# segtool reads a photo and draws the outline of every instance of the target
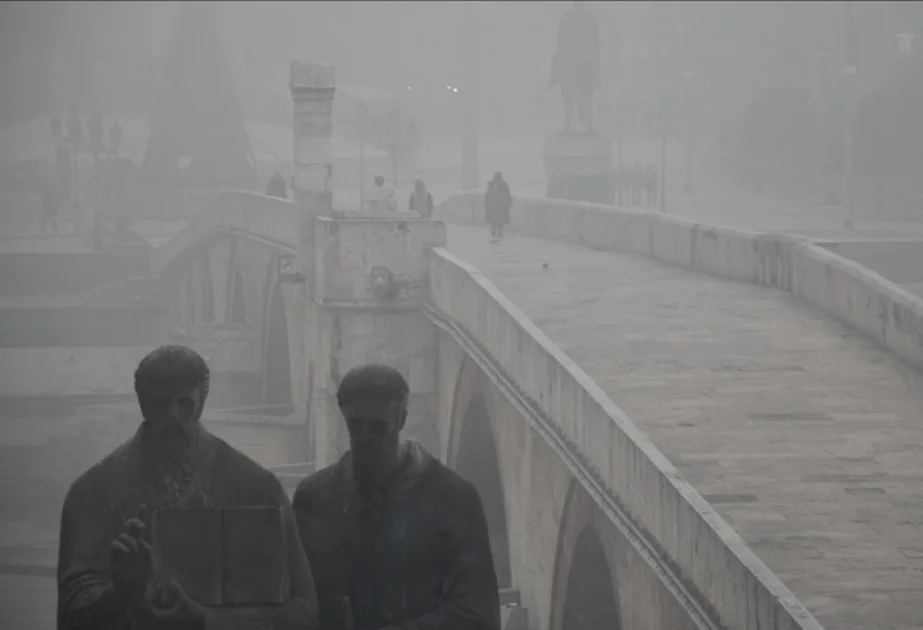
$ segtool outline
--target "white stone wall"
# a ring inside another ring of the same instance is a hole
[[[307,357],[312,366],[311,401],[316,461],[319,466],[331,463],[349,447],[335,396],[341,377],[349,370],[366,362],[381,362],[397,368],[408,381],[411,394],[406,434],[419,440],[434,453],[439,451],[438,427],[434,421],[437,411],[437,346],[435,328],[417,309],[429,288],[428,250],[445,243],[445,227],[441,224],[417,219],[375,218],[335,219],[322,216],[315,219],[314,278],[308,313]],[[394,299],[379,299],[371,292],[371,271],[376,265],[387,267],[402,286]]]
[[[315,241],[315,278],[313,300],[324,304],[339,305],[367,306],[371,308],[391,308],[418,305],[428,290],[429,282],[429,265],[426,253],[434,247],[442,246],[447,242],[444,224],[419,219],[401,220],[381,218],[334,219],[322,217],[316,220]],[[371,287],[371,272],[375,266],[383,266],[390,270],[401,287],[395,299],[383,302],[373,295]]]
[[[579,243],[595,248],[631,252],[696,271],[795,293],[818,308],[856,327],[913,365],[923,368],[923,298],[912,294],[874,272],[807,240],[781,235],[757,233],[696,223],[675,217],[648,212],[624,210],[593,204],[516,197],[511,212],[511,228],[520,234]],[[456,194],[437,208],[436,217],[448,222],[483,223],[483,199],[479,191]]]

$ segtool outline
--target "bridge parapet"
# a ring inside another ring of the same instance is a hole
[[[821,626],[706,502],[604,392],[483,275],[442,248],[433,249],[429,308],[476,343],[495,366],[511,397],[523,401],[523,413],[538,417],[544,437],[554,446],[581,484],[652,566],[658,567],[662,579],[697,620],[696,627],[712,627],[711,619],[718,618],[723,626],[744,629],[821,630]]]
[[[298,207],[294,202],[245,191],[234,191],[224,193],[196,214],[189,224],[167,242],[153,255],[153,269],[155,274],[159,274],[185,252],[189,251],[201,239],[212,232],[221,231],[236,232],[295,248],[300,228],[300,217]]]
[[[577,243],[598,249],[620,251],[643,255],[670,264],[724,278],[791,292],[831,315],[857,328],[911,364],[923,369],[923,300],[880,275],[809,240],[785,235],[760,233],[697,223],[673,216],[588,203],[517,197],[511,210],[511,228],[520,234]],[[466,191],[453,196],[438,207],[436,217],[451,223],[484,223],[483,194],[479,191]]]

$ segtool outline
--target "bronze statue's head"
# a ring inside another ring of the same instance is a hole
[[[172,433],[177,429],[187,430],[198,424],[209,389],[210,372],[204,359],[192,349],[177,345],[165,345],[154,350],[141,360],[134,374],[134,386],[145,423],[155,433],[165,432]]]
[[[406,422],[409,393],[408,385],[399,371],[387,365],[371,363],[353,368],[343,377],[337,392],[338,404],[346,422],[350,438],[355,477],[360,484],[378,482],[398,465],[400,434]]]

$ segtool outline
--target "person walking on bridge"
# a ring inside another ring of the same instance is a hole
[[[485,218],[490,227],[492,242],[497,243],[503,236],[503,227],[509,223],[510,217],[510,210],[513,201],[509,186],[503,179],[502,173],[498,171],[488,185],[484,200],[485,208]]]
[[[385,181],[385,178],[379,174],[374,179],[374,188],[371,195],[366,198],[366,202],[373,211],[380,212],[397,211],[397,203],[396,192],[393,185]]]
[[[433,197],[430,192],[426,189],[425,184],[422,180],[416,180],[414,190],[411,194],[408,205],[409,209],[418,213],[421,217],[426,218],[431,217],[434,207]]]
[[[53,187],[49,185],[42,199],[41,206],[41,231],[45,233],[46,225],[50,225],[52,233],[57,231],[57,218],[59,211],[58,203],[56,197]]]
[[[281,173],[277,171],[268,182],[266,190],[266,195],[283,199],[287,199],[287,185]]]

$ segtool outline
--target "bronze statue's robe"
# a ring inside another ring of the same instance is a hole
[[[316,630],[317,604],[311,570],[301,544],[290,503],[277,477],[200,427],[195,434],[195,456],[190,459],[188,492],[173,494],[159,480],[155,468],[144,455],[143,426],[135,436],[77,479],[68,492],[62,513],[58,570],[58,630],[128,630],[134,626],[130,610],[119,610],[113,597],[113,585],[109,571],[109,546],[122,530],[123,524],[137,514],[142,503],[152,509],[178,505],[215,507],[280,506],[282,510],[288,559],[289,600],[282,605],[246,608],[215,608],[213,621],[216,629]],[[144,533],[150,543],[150,525]]]
[[[359,495],[352,472],[352,453],[348,453],[337,463],[310,476],[300,484],[292,501],[304,545],[314,571],[318,595],[320,627],[327,630],[499,630],[500,620],[497,583],[482,504],[476,488],[437,461],[414,441],[402,444],[403,468],[383,491],[371,497]],[[353,628],[343,619],[342,598],[349,598]]]

